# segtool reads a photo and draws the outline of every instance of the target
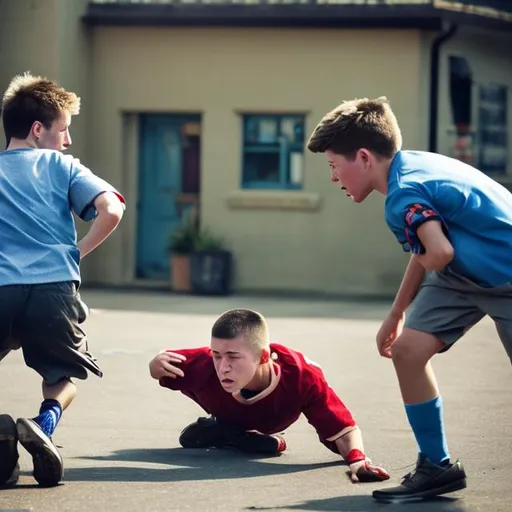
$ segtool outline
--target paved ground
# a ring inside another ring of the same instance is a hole
[[[245,511],[250,510],[368,512],[372,511],[469,512],[479,511],[508,512],[512,511],[512,488],[510,481],[512,454],[511,372],[509,363],[489,321],[477,325],[460,344],[434,362],[443,391],[451,452],[464,461],[469,477],[468,490],[434,502],[403,506],[374,503],[370,495],[377,484],[352,485],[347,479],[344,466],[318,442],[313,429],[301,420],[287,432],[288,452],[279,458],[256,459],[218,450],[188,451],[178,448],[177,439],[182,427],[201,414],[200,409],[181,395],[161,388],[148,376],[147,362],[158,350],[207,344],[212,321],[223,311],[234,306],[254,307],[267,315],[273,338],[307,353],[309,357],[322,364],[331,383],[351,409],[363,430],[368,454],[392,473],[395,484],[415,460],[416,448],[402,408],[392,366],[376,354],[374,336],[387,304],[236,297],[219,299],[174,296],[166,294],[87,291],[82,295],[93,309],[88,325],[92,348],[106,374],[103,380],[93,377],[79,386],[79,395],[62,420],[54,439],[66,460],[65,483],[54,489],[39,489],[32,478],[29,456],[21,451],[23,475],[16,489],[0,491],[0,509],[46,511]],[[0,373],[0,410],[16,416],[34,415],[40,401],[38,376],[24,367],[20,353],[14,353],[3,362]]]

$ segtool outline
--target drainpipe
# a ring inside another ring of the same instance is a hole
[[[437,151],[438,120],[439,74],[440,49],[442,44],[452,37],[456,32],[458,27],[454,24],[451,24],[432,42],[430,66],[430,115],[429,138],[428,151],[433,152]]]

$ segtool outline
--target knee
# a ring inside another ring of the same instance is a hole
[[[421,340],[415,338],[414,334],[408,333],[404,333],[392,344],[391,349],[392,360],[395,366],[411,365],[415,366],[420,365],[422,366],[426,364],[433,355],[421,342]]]
[[[414,357],[413,352],[410,341],[408,342],[401,337],[400,337],[391,345],[391,352],[392,360],[395,365],[403,363],[405,361],[410,361]]]

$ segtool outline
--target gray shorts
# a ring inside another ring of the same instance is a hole
[[[512,282],[490,288],[480,286],[448,269],[439,272],[429,272],[419,290],[409,310],[405,325],[409,328],[433,334],[445,344],[447,350],[468,330],[488,314],[495,322],[498,334],[512,362]]]
[[[88,350],[87,337],[81,326],[87,315],[86,307],[80,297],[76,283],[72,282],[46,283],[45,284],[0,286],[0,360],[4,358],[10,351],[21,347],[26,364],[40,374],[46,384],[51,386],[66,378],[86,379],[88,375],[87,370],[101,377],[103,373]]]

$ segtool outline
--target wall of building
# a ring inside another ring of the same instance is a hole
[[[90,143],[92,168],[126,193],[129,208],[119,236],[99,250],[97,257],[103,263],[95,269],[93,279],[110,283],[122,283],[130,278],[135,243],[136,161],[134,112],[193,112],[202,114],[202,222],[229,241],[236,257],[236,286],[238,290],[284,290],[308,292],[380,294],[395,291],[406,259],[383,222],[383,199],[375,194],[363,205],[353,205],[329,179],[329,170],[323,155],[305,155],[305,189],[300,192],[261,192],[256,195],[259,203],[272,199],[274,208],[249,208],[248,203],[254,203],[255,193],[240,190],[241,134],[240,113],[252,112],[307,113],[306,133],[310,133],[325,112],[344,100],[362,96],[375,97],[387,95],[402,125],[405,147],[425,148],[424,106],[419,97],[422,68],[420,60],[421,34],[411,31],[240,29],[203,29],[99,27],[93,31],[92,49],[93,74]],[[292,210],[283,209],[289,202],[296,202]]]
[[[46,0],[42,2],[35,2],[31,0],[0,0],[0,46],[3,50],[0,54],[0,90],[5,90],[13,76],[28,71],[35,75],[41,75],[59,81],[64,87],[77,92],[84,102],[84,108],[80,116],[73,120],[73,153],[83,159],[86,155],[87,91],[88,51],[87,30],[79,20],[87,0],[70,1],[62,0]],[[2,131],[0,143],[3,147],[5,140]]]

